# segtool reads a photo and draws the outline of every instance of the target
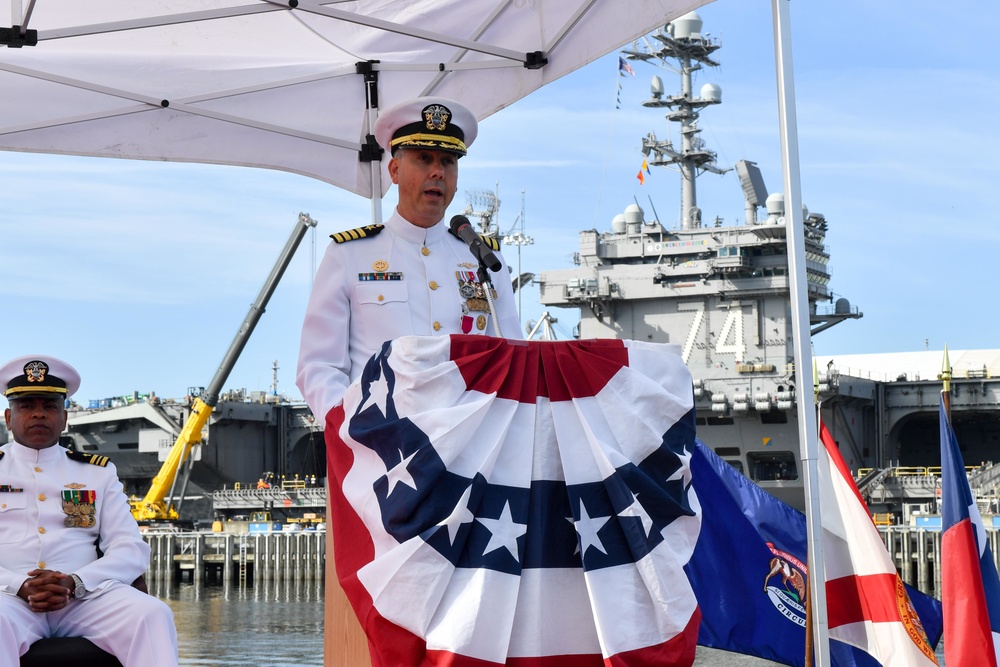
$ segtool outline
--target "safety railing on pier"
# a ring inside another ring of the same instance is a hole
[[[326,489],[322,486],[307,486],[304,481],[289,480],[287,488],[279,486],[267,488],[251,488],[247,487],[219,490],[211,494],[214,509],[219,510],[257,509],[268,507],[326,508]]]
[[[325,574],[326,554],[326,533],[318,531],[281,532],[254,534],[154,531],[143,534],[143,539],[151,546],[150,562],[147,578],[172,582],[188,578],[193,582],[203,582],[216,578],[229,587],[235,579],[238,585],[252,585],[258,581],[279,580],[322,580]]]
[[[855,480],[862,496],[867,498],[872,490],[881,484],[891,483],[900,484],[911,489],[921,487],[933,494],[935,498],[939,497],[941,466],[900,466],[882,469],[872,468],[859,468],[855,474]],[[1000,467],[991,462],[985,462],[977,466],[965,466],[966,476],[981,513],[1000,513]]]

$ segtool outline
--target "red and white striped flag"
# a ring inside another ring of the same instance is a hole
[[[881,537],[836,444],[825,425],[821,425],[820,437],[823,447],[819,460],[819,487],[822,510],[822,528],[829,630],[830,637],[863,650],[871,655],[884,667],[926,667],[937,663],[922,626]]]
[[[513,341],[481,336],[405,337],[386,344],[326,420],[337,574],[369,638],[374,667],[415,665],[553,667],[692,665],[701,615],[684,569],[700,530],[700,507],[691,486],[689,463],[695,435],[691,378],[674,346],[618,341]]]

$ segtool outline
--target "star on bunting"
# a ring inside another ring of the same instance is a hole
[[[491,537],[484,551],[484,555],[503,547],[507,549],[515,559],[519,561],[517,539],[527,533],[527,525],[514,522],[510,511],[509,502],[505,502],[503,510],[499,519],[492,519],[476,516],[476,520],[483,524],[491,533]]]
[[[637,494],[632,493],[633,498],[633,502],[628,506],[618,513],[618,516],[639,518],[644,530],[644,534],[648,539],[653,525],[652,519],[638,500]]]
[[[391,495],[397,484],[402,483],[416,490],[417,486],[412,476],[407,469],[408,465],[416,455],[418,451],[414,451],[409,457],[404,458],[401,449],[400,451],[401,461],[386,472],[388,483],[387,497]]]
[[[457,533],[463,524],[470,523],[477,518],[468,508],[472,487],[470,484],[466,489],[450,515],[437,525],[447,527],[449,538],[449,544],[454,545]]]
[[[607,553],[600,538],[597,533],[606,524],[610,517],[596,518],[590,518],[581,498],[580,505],[580,520],[573,522],[580,539],[580,552],[585,558],[587,549],[592,545],[607,556]]]
[[[359,414],[371,404],[374,404],[380,411],[384,418],[386,415],[386,404],[389,393],[389,387],[383,372],[383,375],[369,384],[369,396],[358,409]]]

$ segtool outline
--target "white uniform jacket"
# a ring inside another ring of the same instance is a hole
[[[485,309],[480,287],[478,295],[470,295],[478,280],[475,275],[479,265],[467,244],[448,232],[448,227],[443,221],[428,229],[417,227],[395,213],[377,235],[341,243],[331,243],[317,271],[302,330],[296,383],[315,416],[322,420],[331,408],[341,403],[347,386],[360,375],[366,362],[387,341],[409,335],[430,335],[469,334],[494,335],[492,319]],[[502,269],[489,273],[496,293],[495,301],[502,335],[507,338],[522,338],[509,270],[501,257]]]
[[[88,597],[97,596],[114,581],[130,584],[148,569],[150,548],[141,537],[114,465],[101,455],[92,457],[98,464],[72,459],[68,449],[55,445],[38,451],[12,441],[0,448],[0,590],[15,596],[31,570],[46,569],[79,576],[88,592]],[[98,559],[98,546],[104,555]]]

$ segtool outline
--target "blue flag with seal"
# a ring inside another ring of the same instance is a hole
[[[803,514],[772,496],[744,476],[698,440],[691,461],[693,485],[701,502],[703,521],[697,544],[690,560],[685,568],[702,612],[698,641],[699,645],[755,656],[783,664],[797,666],[805,665],[806,616],[805,605],[808,587],[806,520]],[[908,586],[907,591],[932,646],[938,644],[942,631],[942,615],[940,602]],[[831,659],[836,667],[872,667],[881,664],[861,649],[831,640]]]

